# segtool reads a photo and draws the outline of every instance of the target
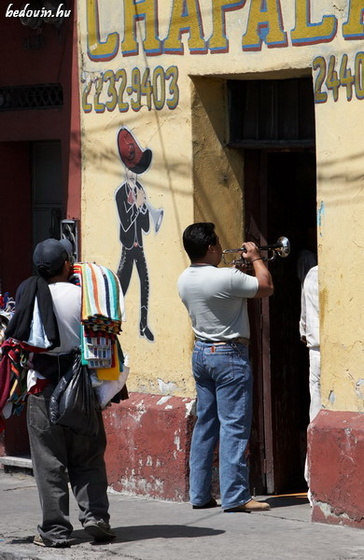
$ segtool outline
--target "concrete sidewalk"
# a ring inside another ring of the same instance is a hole
[[[188,503],[165,502],[117,494],[109,494],[111,523],[118,537],[109,544],[94,544],[82,529],[77,519],[77,508],[74,500],[71,496],[71,520],[75,529],[73,535],[78,543],[68,549],[54,549],[35,546],[32,542],[40,516],[40,510],[34,478],[28,474],[17,473],[9,474],[0,469],[0,560],[48,559],[61,560],[100,560],[112,557],[131,560],[175,560],[180,559],[195,560],[231,560],[235,558],[273,560],[297,559],[302,560],[351,560],[364,558],[364,533],[358,529],[313,523],[310,520],[311,509],[305,496],[287,497],[267,497],[272,508],[269,512],[250,514],[223,513],[219,508],[208,510],[193,510]]]

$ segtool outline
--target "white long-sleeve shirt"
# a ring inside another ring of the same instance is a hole
[[[301,314],[299,328],[301,337],[305,337],[307,346],[310,348],[316,348],[320,346],[319,327],[319,301],[318,278],[318,266],[316,265],[310,269],[306,276],[303,284],[301,300]]]

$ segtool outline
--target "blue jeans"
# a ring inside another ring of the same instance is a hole
[[[221,507],[227,509],[244,504],[251,499],[249,487],[249,473],[246,456],[246,450],[251,431],[252,409],[252,393],[253,381],[247,346],[234,343],[215,346],[211,343],[196,341],[192,358],[193,374],[196,382],[197,398],[197,418],[192,437],[190,457],[190,500],[193,505],[203,505],[211,499],[212,468],[214,448],[219,440],[219,471]]]

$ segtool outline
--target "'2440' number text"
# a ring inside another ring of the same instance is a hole
[[[358,52],[355,57],[354,64],[354,74],[351,68],[348,68],[348,54],[343,54],[341,58],[340,65],[336,66],[336,58],[333,54],[329,57],[328,64],[324,57],[320,56],[316,57],[313,61],[313,70],[317,72],[314,83],[315,103],[325,103],[328,98],[328,91],[331,91],[335,103],[339,97],[339,88],[342,87],[346,88],[346,97],[348,101],[352,100],[354,90],[358,100],[364,99],[364,52]]]

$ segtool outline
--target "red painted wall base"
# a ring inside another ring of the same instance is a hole
[[[345,525],[364,529],[364,479],[363,475],[364,455],[364,414],[352,412],[335,412],[322,410],[308,428],[308,461],[310,473],[310,487],[313,499],[312,520],[318,522]]]
[[[118,404],[113,404],[105,410],[103,414],[108,443],[105,457],[107,468],[109,485],[116,491],[166,500],[181,501],[188,501],[188,463],[191,435],[195,418],[193,412],[194,399],[138,393],[129,393],[129,399]]]

